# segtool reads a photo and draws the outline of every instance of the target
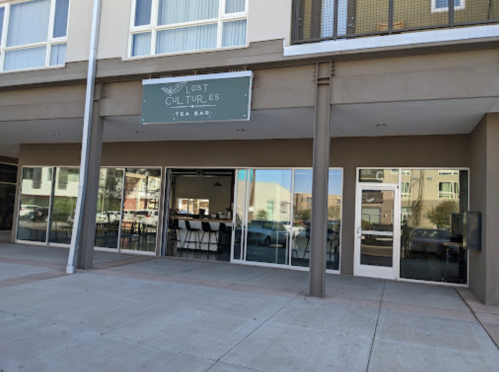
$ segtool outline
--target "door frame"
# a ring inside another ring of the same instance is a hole
[[[355,225],[354,236],[355,241],[354,250],[354,276],[370,277],[384,279],[398,280],[400,276],[400,188],[399,184],[388,183],[384,184],[374,183],[361,183],[357,182],[356,187]],[[366,190],[393,191],[394,195],[393,226],[394,226],[393,237],[393,266],[389,267],[369,266],[360,264],[361,252],[362,220],[362,192]]]

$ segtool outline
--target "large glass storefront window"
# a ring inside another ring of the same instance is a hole
[[[121,249],[151,252],[155,252],[159,218],[161,183],[161,170],[157,169],[127,169],[125,176],[125,185],[123,207],[123,217],[121,225]]]
[[[310,238],[311,224],[312,202],[312,191],[313,171],[310,169],[298,169],[294,171],[293,200],[292,254],[291,261],[293,266],[309,267],[310,255]],[[328,202],[327,225],[327,236],[326,259],[328,270],[339,270],[339,256],[340,240],[342,205],[342,192],[343,174],[342,170],[338,170],[330,169],[329,174]]]
[[[237,195],[235,206],[235,220],[236,224],[234,250],[234,259],[255,262],[302,267],[309,267],[311,245],[310,241],[312,206],[312,191],[313,173],[312,169],[250,169],[237,171],[238,176],[236,181]],[[327,203],[328,207],[326,259],[328,270],[339,270],[340,250],[340,235],[341,227],[343,171],[339,169],[329,169],[329,186]]]
[[[102,168],[100,172],[99,188],[97,206],[96,223],[95,246],[105,248],[118,248],[118,243],[119,232],[121,213],[121,201],[122,197],[124,169],[108,168]]]
[[[291,217],[292,191],[292,170],[265,170],[259,169],[250,171],[249,188],[249,204],[247,218],[247,247],[246,260],[250,261],[285,265],[289,263],[290,233],[292,228]]]
[[[25,167],[22,172],[21,191],[17,239],[21,240],[37,242],[46,242],[47,238],[47,232],[52,185],[53,168],[49,167]]]
[[[73,225],[78,194],[79,178],[79,168],[56,168],[55,176],[56,180],[54,190],[49,239],[49,242],[53,243],[70,244],[71,240]]]
[[[11,230],[13,225],[13,218],[15,207],[15,199],[17,179],[17,165],[12,164],[0,163],[0,230]]]
[[[401,197],[401,250],[400,277],[406,279],[463,284],[467,282],[467,253],[463,248],[463,213],[468,210],[468,170],[458,170],[409,169],[402,170],[401,180],[403,187]]]

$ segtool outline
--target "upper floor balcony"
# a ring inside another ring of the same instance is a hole
[[[343,39],[410,33],[427,30],[461,28],[470,26],[491,24],[499,22],[499,0],[293,0],[292,44],[300,44]]]

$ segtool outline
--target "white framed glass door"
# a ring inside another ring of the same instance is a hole
[[[388,279],[397,279],[399,271],[399,245],[400,239],[399,186],[387,184],[358,184],[357,189],[355,243],[355,275]]]

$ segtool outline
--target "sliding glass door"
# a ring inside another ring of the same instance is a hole
[[[243,169],[236,172],[237,176],[235,185],[236,191],[234,222],[234,235],[233,260],[257,263],[265,265],[281,265],[308,268],[310,259],[310,241],[312,201],[312,169]],[[328,207],[327,226],[327,238],[326,257],[328,270],[339,271],[340,249],[340,234],[341,226],[343,170],[330,168],[328,198],[324,201]]]

